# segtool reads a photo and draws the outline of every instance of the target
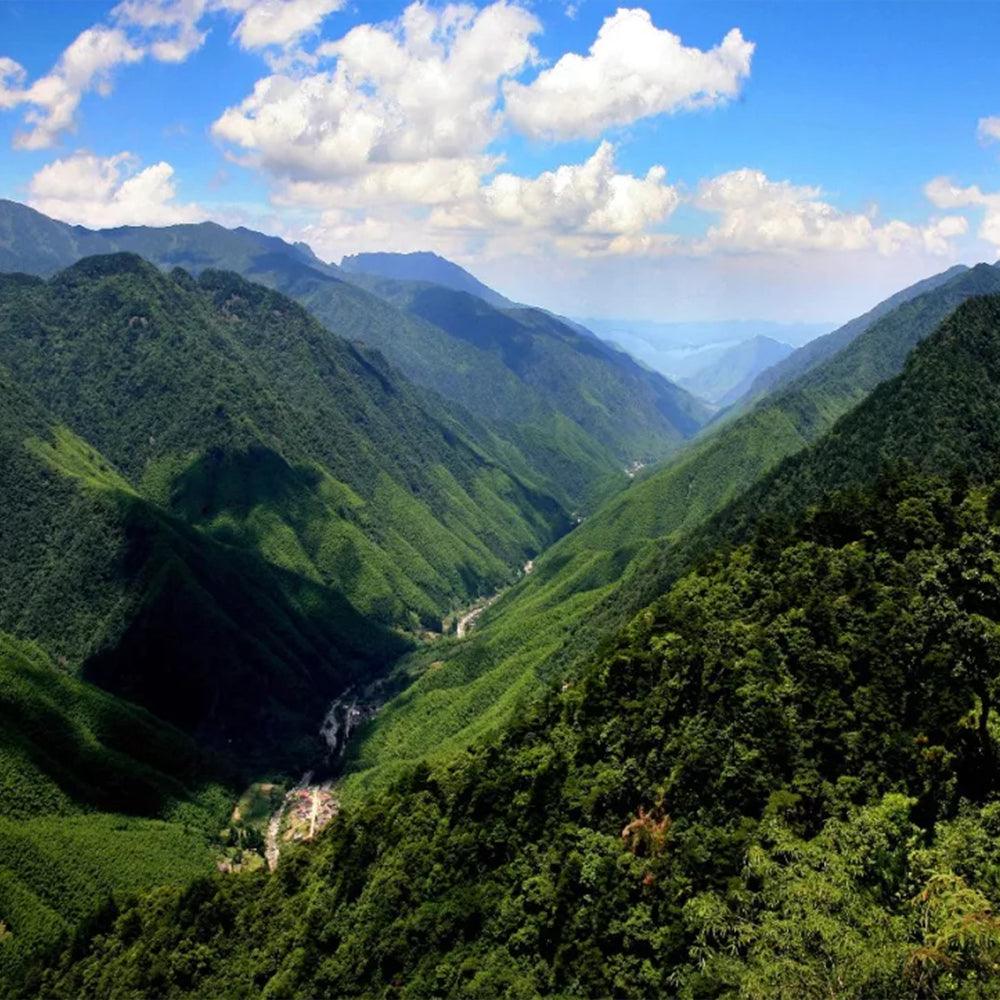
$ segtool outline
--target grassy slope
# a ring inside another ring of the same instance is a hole
[[[406,763],[426,754],[443,757],[465,747],[474,737],[500,728],[515,704],[533,695],[558,663],[598,643],[600,635],[659,594],[669,578],[650,567],[670,557],[676,543],[692,534],[783,460],[817,438],[882,380],[900,370],[908,352],[968,296],[1000,289],[1000,270],[983,265],[958,275],[944,286],[903,304],[852,342],[843,352],[737,420],[696,443],[678,457],[616,497],[537,560],[535,571],[485,614],[478,629],[466,643],[434,653],[435,669],[424,672],[406,694],[386,708],[357,746],[345,790],[348,797],[385,782]],[[415,674],[426,668],[429,657],[423,654],[413,665]]]
[[[181,884],[212,869],[211,839],[228,813],[229,795],[224,781],[187,736],[140,710],[84,682],[57,666],[40,648],[0,633],[0,878],[0,918],[8,933],[0,941],[0,983],[13,976],[18,966],[68,933],[110,895],[165,884]]]
[[[0,940],[0,986],[28,959],[70,932],[110,894],[187,880],[211,870],[217,834],[245,775],[263,766],[279,771],[303,766],[315,758],[324,704],[353,680],[383,670],[402,648],[398,639],[366,623],[336,594],[209,539],[149,505],[105,457],[54,419],[0,366],[0,506],[4,513],[0,542]],[[156,716],[91,683],[87,678],[146,703]],[[226,751],[225,761],[205,749],[210,745]]]

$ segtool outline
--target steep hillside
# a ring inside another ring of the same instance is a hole
[[[5,526],[0,538],[0,631],[37,644],[67,674],[92,680],[198,736],[202,743],[278,769],[300,764],[316,753],[323,704],[356,680],[382,673],[407,644],[362,618],[340,594],[264,561],[256,553],[219,544],[143,499],[106,457],[65,427],[54,423],[0,366],[0,497]]]
[[[406,761],[454,752],[472,738],[499,729],[516,705],[534,695],[559,660],[572,660],[659,593],[689,565],[692,554],[710,549],[715,533],[698,534],[706,522],[783,461],[819,437],[871,389],[903,365],[907,352],[963,301],[984,291],[1000,291],[1000,269],[981,265],[892,312],[832,360],[706,438],[615,497],[537,560],[532,574],[483,615],[474,636],[452,650],[435,652],[435,670],[422,673],[404,698],[390,704],[355,749],[346,795],[387,782]],[[763,509],[759,500],[746,509],[750,520]]]
[[[965,998],[1000,997],[1000,813],[996,804],[1000,610],[997,458],[1000,454],[1000,297],[970,300],[915,352],[903,371],[716,522],[716,540],[751,538],[681,577],[499,739],[474,747],[437,767],[413,766],[384,795],[345,812],[315,847],[288,859],[286,871],[269,880],[208,880],[102,916],[102,931],[40,980],[45,991],[63,997],[127,992],[236,994],[254,987],[288,994],[674,996]],[[210,955],[195,973],[176,957]],[[789,530],[761,513],[791,517]]]
[[[693,435],[705,422],[708,410],[688,393],[633,360],[629,356],[592,336],[583,335],[566,323],[541,310],[522,308],[498,311],[472,295],[440,287],[377,279],[367,286],[400,307],[449,334],[452,341],[459,341],[494,359],[595,438],[613,450],[623,464],[660,459]]]
[[[131,254],[87,259],[45,282],[6,278],[0,306],[0,359],[26,389],[123,471],[133,487],[168,510],[226,542],[250,548],[283,569],[344,593],[357,609],[389,623],[436,622],[452,605],[495,587],[561,530],[565,517],[554,500],[507,474],[499,463],[464,440],[461,429],[428,413],[418,395],[379,358],[333,336],[288,299],[227,273],[204,272],[199,284],[183,271],[168,277]]]
[[[473,295],[498,308],[509,308],[515,306],[512,302],[484,284],[462,267],[432,252],[396,253],[363,253],[344,257],[340,265],[342,270],[349,274],[363,274],[385,278],[434,284]]]
[[[405,646],[397,638],[363,621],[342,597],[184,527],[142,499],[107,459],[45,412],[0,365],[0,510],[0,855],[0,983],[8,983],[24,963],[69,936],[110,894],[187,880],[210,871],[220,848],[217,837],[242,782],[262,768],[279,773],[314,761],[322,745],[317,732],[326,704],[352,682],[382,673]]]
[[[951,281],[968,269],[963,265],[956,266],[916,283],[892,295],[861,316],[857,317],[830,333],[812,340],[764,371],[746,387],[743,394],[728,401],[743,408],[767,394],[787,385],[799,377],[837,354],[876,322],[907,302]]]

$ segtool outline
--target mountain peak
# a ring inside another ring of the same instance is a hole
[[[130,252],[117,252],[86,257],[64,269],[55,276],[55,280],[60,281],[106,277],[133,274],[156,278],[161,277],[158,269],[140,256]]]
[[[475,295],[495,307],[510,308],[514,303],[490,288],[461,266],[431,251],[417,251],[409,253],[377,252],[345,256],[341,262],[340,268],[346,272],[396,280],[427,282]]]

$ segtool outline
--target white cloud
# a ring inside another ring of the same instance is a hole
[[[1000,116],[992,116],[979,119],[977,129],[977,134],[982,142],[1000,141]]]
[[[523,9],[502,0],[483,9],[451,4],[435,11],[422,3],[411,4],[397,21],[386,25],[358,25],[339,40],[319,46],[316,56],[337,61],[331,70],[298,77],[276,74],[260,80],[242,104],[228,109],[213,125],[214,135],[242,151],[245,160],[291,182],[329,182],[373,174],[372,189],[392,198],[394,187],[403,191],[427,187],[400,165],[413,165],[416,173],[440,182],[450,163],[459,176],[467,175],[471,167],[487,170],[492,162],[482,151],[500,133],[499,84],[535,57],[529,38],[540,29],[537,20]]]
[[[944,254],[950,251],[950,239],[965,232],[967,223],[960,217],[945,217],[922,227],[896,220],[877,225],[874,210],[867,213],[844,212],[822,199],[822,191],[816,187],[795,185],[787,181],[773,181],[760,171],[744,168],[701,182],[692,200],[695,207],[717,216],[719,220],[709,228],[700,248],[704,253],[715,250],[746,252],[790,252],[806,250],[841,251],[874,250],[887,256],[903,249],[914,249],[933,254]]]
[[[177,202],[173,166],[162,161],[140,170],[138,158],[127,152],[103,158],[81,150],[67,157],[55,160],[39,170],[29,182],[29,203],[44,214],[72,223],[98,228],[132,225],[165,225],[203,220],[206,214],[196,205]]]
[[[580,255],[646,252],[663,241],[649,234],[648,229],[664,221],[681,201],[677,189],[665,183],[666,171],[662,166],[652,166],[644,177],[616,172],[614,146],[603,141],[593,155],[582,164],[564,165],[531,179],[508,173],[496,174],[469,202],[433,212],[429,222],[442,228],[514,230],[526,245],[537,245],[538,235],[549,236],[562,250]]]
[[[963,188],[956,185],[947,177],[939,177],[931,180],[925,187],[925,195],[936,206],[943,209],[976,208],[983,210],[983,217],[978,232],[980,238],[992,244],[1000,254],[1000,192],[984,192],[976,185]]]
[[[555,139],[592,138],[609,128],[667,112],[715,105],[736,96],[749,74],[754,44],[745,40],[738,28],[731,30],[717,47],[707,51],[685,46],[676,34],[655,27],[648,12],[642,9],[621,9],[605,20],[587,56],[568,53],[527,85],[511,80],[505,87],[507,115],[513,125],[531,137]]]
[[[106,97],[111,91],[114,71],[120,66],[135,63],[148,56],[160,62],[181,63],[203,44],[207,33],[202,23],[208,13],[227,12],[239,15],[233,36],[247,49],[289,46],[316,28],[326,15],[342,6],[343,0],[124,0],[111,11],[110,22],[87,28],[65,49],[50,72],[27,87],[25,69],[9,57],[0,56],[0,111],[26,105],[25,122],[30,128],[16,133],[14,143],[17,148],[34,150],[52,147],[61,134],[74,128],[76,114],[84,95],[94,90]]]
[[[183,62],[204,43],[207,33],[199,26],[206,9],[206,0],[123,0],[112,12],[112,18],[118,25],[128,29],[139,29],[150,54],[156,60],[169,63]]]
[[[10,58],[0,59],[0,108],[8,109],[21,105],[29,105],[24,121],[31,127],[16,134],[14,142],[18,148],[39,149],[52,145],[58,135],[72,126],[75,114],[84,93],[93,89],[103,94],[109,93],[111,71],[121,64],[134,62],[142,57],[142,50],[133,45],[120,29],[98,26],[84,30],[62,54],[50,73],[26,87],[24,70]]]
[[[233,34],[244,49],[261,49],[270,46],[285,47],[297,42],[304,36],[316,30],[325,17],[343,6],[343,0],[220,0],[221,6],[229,10],[241,12],[242,16]]]

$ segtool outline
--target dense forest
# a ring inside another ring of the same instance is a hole
[[[48,996],[228,995],[531,996],[543,993],[578,995],[981,997],[1000,995],[1000,816],[994,795],[997,729],[994,717],[1000,587],[996,488],[962,489],[941,480],[884,478],[866,495],[835,496],[784,539],[762,538],[682,579],[641,615],[579,677],[566,681],[499,740],[435,770],[417,766],[386,793],[343,815],[317,847],[288,859],[271,879],[219,879],[109,907],[38,986]]]
[[[705,426],[709,408],[569,321],[509,302],[444,260],[352,262],[349,274],[283,241],[211,225],[95,232],[0,204],[0,263],[44,275],[0,274],[0,863],[0,995],[60,997],[541,996],[1000,998],[1000,724],[1000,268],[955,268],[903,291],[828,337],[782,358],[734,409]],[[282,826],[286,801],[305,802],[305,827]]]

